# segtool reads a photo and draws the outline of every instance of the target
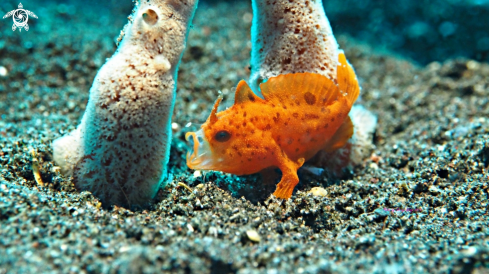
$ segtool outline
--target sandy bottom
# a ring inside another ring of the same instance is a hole
[[[29,32],[11,32],[9,23],[1,22],[0,65],[8,71],[0,80],[0,273],[52,272],[69,273],[135,273],[139,272],[208,273],[417,273],[423,272],[485,273],[489,271],[488,187],[489,143],[489,65],[469,60],[450,60],[421,67],[390,52],[381,52],[343,36],[337,38],[356,71],[362,87],[360,103],[379,116],[379,125],[374,137],[375,148],[372,154],[345,179],[337,180],[304,172],[292,198],[285,202],[270,198],[275,186],[262,184],[257,175],[239,177],[219,172],[196,173],[185,166],[187,146],[184,137],[186,132],[195,130],[206,120],[219,89],[224,95],[223,109],[233,103],[233,89],[240,79],[247,79],[249,75],[251,8],[248,4],[220,4],[199,6],[179,73],[177,99],[173,120],[175,124],[170,163],[173,181],[158,193],[154,205],[141,212],[118,207],[105,210],[89,192],[76,192],[70,178],[59,175],[52,160],[51,142],[75,128],[84,112],[91,83],[98,69],[115,50],[115,41],[132,7],[97,7],[95,12],[84,12],[83,7],[61,9],[48,4],[41,9],[45,16],[31,24]],[[327,192],[326,197],[314,197],[307,192],[318,185]],[[37,162],[44,187],[35,182],[33,165]],[[187,184],[193,191],[178,186],[178,181]]]

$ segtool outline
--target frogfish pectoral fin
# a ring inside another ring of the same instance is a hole
[[[329,153],[334,151],[344,146],[353,135],[354,131],[354,129],[353,125],[349,116],[347,116],[342,124],[335,133],[330,140],[326,143],[323,150]]]
[[[283,174],[281,180],[278,185],[273,195],[277,197],[277,198],[286,199],[290,198],[296,185],[298,184],[299,180],[297,173],[297,170],[304,164],[305,160],[304,158],[300,158],[295,162],[287,158],[281,166],[279,166]]]

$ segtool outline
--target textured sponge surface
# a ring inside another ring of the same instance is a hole
[[[259,83],[263,80],[283,74],[302,72],[310,72],[324,75],[333,80],[336,78],[336,68],[338,64],[338,46],[326,17],[321,0],[253,0],[253,18],[252,39],[253,45],[252,52],[250,84],[255,92],[257,92]]]
[[[54,158],[65,173],[72,174],[75,185],[79,190],[88,190],[101,199],[105,205],[133,206],[142,206],[153,198],[164,179],[169,155],[171,129],[170,122],[175,96],[177,70],[185,44],[189,26],[197,4],[197,0],[165,1],[151,0],[138,3],[129,22],[124,29],[122,41],[117,51],[99,71],[90,90],[89,102],[81,123],[75,132],[56,140],[53,144]]]

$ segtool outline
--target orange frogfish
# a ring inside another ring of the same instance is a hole
[[[359,86],[353,69],[347,62],[345,56],[341,52],[337,69],[337,83],[322,75],[311,73],[298,73],[281,75],[271,78],[260,86],[264,99],[255,95],[246,82],[241,80],[236,89],[234,106],[217,113],[218,106],[222,98],[218,98],[208,118],[199,131],[186,133],[186,139],[193,142],[193,149],[187,153],[187,164],[191,169],[206,170],[217,170],[238,175],[246,175],[256,173],[270,167],[278,167],[283,174],[274,194],[278,198],[289,199],[299,181],[297,170],[320,150],[332,151],[345,145],[353,133],[353,127],[348,114],[359,93]]]

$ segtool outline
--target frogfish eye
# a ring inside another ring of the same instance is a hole
[[[228,141],[231,137],[231,135],[228,131],[222,130],[215,134],[214,139],[219,142],[224,142]]]

